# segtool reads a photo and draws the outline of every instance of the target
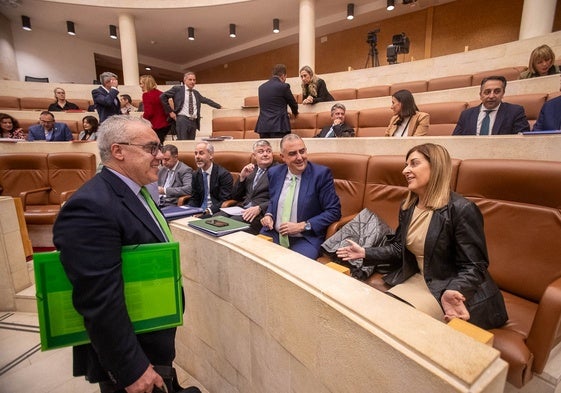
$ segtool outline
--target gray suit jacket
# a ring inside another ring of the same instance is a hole
[[[192,190],[192,169],[187,165],[180,161],[179,161],[175,171],[173,174],[173,180],[170,187],[165,188],[166,195],[160,199],[164,201],[160,206],[168,206],[177,204],[178,197],[191,194]],[[168,172],[166,166],[159,169],[158,178],[158,186],[164,187]]]
[[[257,166],[254,171],[242,181],[238,179],[234,185],[232,193],[232,198],[242,203],[242,206],[246,206],[251,203],[251,206],[260,206],[261,210],[261,216],[266,212],[269,201],[269,184],[268,177],[266,172],[259,178],[257,183],[254,185],[254,180],[257,173]],[[272,165],[267,168],[267,171],[277,163],[272,162]]]

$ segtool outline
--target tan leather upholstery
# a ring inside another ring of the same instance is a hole
[[[245,118],[245,126],[244,139],[260,139],[260,135],[254,131],[257,121],[258,116],[249,116]]]
[[[249,97],[245,97],[243,106],[246,107],[258,107],[259,105],[259,103],[258,96],[251,96]]]
[[[334,101],[353,100],[357,98],[357,93],[356,89],[352,88],[348,88],[346,89],[330,90],[330,93],[334,99]]]
[[[439,78],[429,79],[428,84],[427,91],[433,91],[451,89],[457,88],[468,87],[472,85],[472,74],[468,75],[458,75],[448,76]]]
[[[408,82],[401,82],[392,84],[390,88],[390,95],[392,95],[396,92],[404,89],[408,90],[412,93],[427,92],[428,81],[410,81]]]
[[[291,121],[292,133],[296,134],[303,138],[309,138],[315,136],[317,130],[316,125],[316,121],[317,113],[300,113],[297,118]]]
[[[0,96],[0,110],[19,110],[20,108],[20,104],[19,99],[18,97],[10,96]]]
[[[435,103],[418,105],[420,111],[429,113],[430,117],[430,123],[427,135],[431,136],[438,135],[451,135],[456,125],[458,119],[462,111],[466,109],[468,103],[464,102],[445,102],[443,103]]]
[[[390,95],[390,85],[378,85],[380,86],[365,87],[357,89],[357,99],[367,98],[382,97]]]
[[[485,77],[494,76],[504,76],[507,81],[519,79],[520,73],[521,71],[516,67],[506,67],[502,68],[493,70],[484,71],[477,73],[473,74],[472,82],[472,86],[480,86],[481,82]]]
[[[371,109],[361,110],[358,117],[358,128],[355,129],[357,137],[367,137],[384,136],[393,113],[389,108],[375,108]]]
[[[26,97],[20,97],[20,106],[22,110],[47,110],[50,104],[54,103],[54,98],[48,98]]]
[[[231,136],[235,139],[243,139],[245,130],[245,118],[240,116],[233,117],[228,117],[212,118],[212,137]]]

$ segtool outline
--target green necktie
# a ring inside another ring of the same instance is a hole
[[[289,222],[290,220],[292,206],[294,197],[297,176],[292,175],[289,185],[286,191],[281,219],[281,223]],[[289,240],[288,236],[279,234],[279,244],[284,247],[289,248]]]
[[[492,110],[485,110],[486,113],[484,118],[483,118],[480,130],[480,135],[489,135],[490,131],[490,112],[492,112]]]
[[[147,189],[143,186],[140,191],[141,195],[143,196],[147,203],[150,209],[157,220],[163,232],[167,238],[168,242],[173,242],[173,237],[171,231],[163,215],[158,209],[155,204],[155,203]]]

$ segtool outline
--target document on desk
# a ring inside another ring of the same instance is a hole
[[[241,216],[245,210],[245,209],[239,206],[231,206],[233,207],[229,207],[221,208],[220,210],[227,214],[235,216]]]

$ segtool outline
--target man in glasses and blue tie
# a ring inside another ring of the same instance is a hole
[[[477,135],[481,136],[496,135],[515,134],[522,132],[529,131],[530,127],[523,107],[519,105],[507,103],[502,101],[505,92],[507,81],[503,76],[488,76],[481,81],[480,94],[481,103],[479,106],[467,109],[462,112],[452,135]]]
[[[127,310],[125,300],[121,253],[123,246],[173,241],[171,232],[145,186],[157,182],[158,169],[163,156],[159,139],[148,121],[141,118],[126,116],[112,116],[100,125],[97,142],[103,169],[74,193],[61,209],[53,229],[53,241],[60,254],[61,261],[73,287],[73,302],[76,309],[83,317],[91,344],[81,345],[73,348],[74,376],[84,375],[90,383],[99,383],[101,393],[147,392],[164,385],[162,377],[153,369],[153,364],[171,367],[175,356],[175,327],[136,335]]]

